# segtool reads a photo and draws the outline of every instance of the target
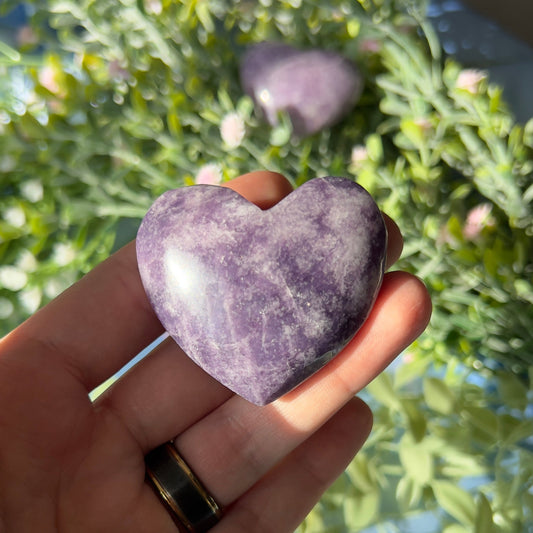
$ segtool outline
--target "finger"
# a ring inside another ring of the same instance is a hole
[[[3,340],[3,346],[17,346],[17,352],[23,357],[31,357],[36,347],[47,352],[47,362],[52,365],[56,363],[73,374],[90,391],[114,373],[164,331],[150,306],[141,282],[137,266],[134,243],[130,243],[102,263]],[[290,184],[279,174],[265,171],[246,174],[227,185],[234,188],[253,202],[267,206],[291,192]]]
[[[7,336],[4,340],[6,348],[13,346],[22,358],[36,357],[37,353],[44,353],[48,365],[57,369],[58,373],[67,371],[89,391],[106,379],[164,331],[151,308],[147,299],[138,274],[134,243],[130,243],[99,265]]]
[[[263,210],[268,209],[277,203],[292,191],[292,186],[288,180],[281,174],[274,172],[260,170],[245,174],[229,182],[224,183],[222,186],[228,187],[240,194],[248,200],[254,203]],[[257,185],[259,181],[263,181],[260,190],[260,194],[258,194]]]
[[[395,272],[386,275],[380,294],[370,316],[354,339],[328,364],[293,391],[269,405],[259,408],[235,395],[175,439],[177,448],[219,502],[225,505],[235,500],[257,482],[268,470],[320,427],[340,408],[389,364],[391,360],[419,335],[429,320],[431,307],[425,287],[414,277],[402,272]]]
[[[383,213],[383,217],[387,230],[387,248],[386,267],[387,269],[399,259],[403,248],[403,238],[399,228],[395,222],[387,215]]]
[[[370,410],[361,400],[355,398],[340,410],[336,415],[263,478],[232,506],[228,509],[219,525],[212,529],[212,533],[247,533],[252,530],[267,533],[289,533],[295,530],[326,490],[342,473],[353,457],[361,448],[371,429],[372,417]]]
[[[125,423],[144,453],[169,440],[231,397],[233,393],[213,378],[191,360],[171,338],[167,338],[147,356],[116,382],[95,401],[96,409],[114,412]]]

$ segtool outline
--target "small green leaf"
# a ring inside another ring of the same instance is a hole
[[[344,518],[346,526],[349,531],[357,531],[372,523],[378,513],[380,501],[380,491],[374,491],[362,494],[357,497],[352,497],[346,498],[343,508]]]
[[[368,156],[371,160],[377,163],[381,162],[383,155],[383,147],[380,134],[373,134],[369,135],[366,141],[366,145]]]
[[[360,31],[361,24],[360,20],[356,18],[353,18],[348,21],[346,25],[346,29],[348,34],[352,39],[357,37]]]
[[[409,428],[413,437],[416,442],[420,442],[425,436],[427,426],[427,422],[424,414],[420,409],[418,400],[412,399],[402,399],[401,404],[404,412],[407,417],[409,425]]]
[[[459,524],[452,524],[448,526],[443,530],[443,533],[472,533],[470,529],[466,528]]]
[[[292,124],[289,117],[287,113],[281,112],[278,115],[279,123],[273,127],[270,133],[270,144],[273,146],[282,146],[288,143],[291,137],[292,133]]]
[[[428,406],[436,412],[446,415],[453,413],[455,408],[455,398],[453,393],[443,381],[439,379],[431,377],[426,377],[423,382],[423,386],[424,398]]]
[[[400,443],[399,450],[400,459],[406,471],[408,476],[421,486],[428,484],[433,478],[434,472],[432,455],[423,444],[413,442],[410,437],[403,437]]]
[[[467,527],[472,527],[475,522],[475,517],[476,507],[472,495],[455,484],[449,481],[436,480],[431,484],[437,501],[442,508],[462,524]]]
[[[401,132],[412,142],[414,146],[419,147],[425,144],[425,139],[424,128],[411,119],[405,118],[401,120],[400,127]]]
[[[369,461],[366,455],[362,452],[357,454],[354,459],[347,468],[345,472],[349,479],[352,485],[362,492],[369,492],[377,489],[376,475],[375,468]]]
[[[417,506],[422,496],[422,486],[414,481],[410,476],[404,476],[398,483],[396,490],[396,499],[403,510],[408,510]]]
[[[531,118],[526,124],[524,128],[524,143],[530,147],[533,147],[533,118]]]
[[[388,373],[384,372],[377,376],[367,387],[368,392],[380,403],[392,409],[397,410],[400,406],[400,402],[394,389],[392,379]]]
[[[481,431],[488,437],[487,442],[492,442],[497,440],[498,436],[498,419],[497,415],[487,408],[485,408],[467,405],[463,409],[463,414],[473,427]]]
[[[209,8],[209,3],[204,0],[199,0],[196,2],[195,11],[197,16],[200,22],[206,31],[210,34],[214,32],[215,28],[213,21]]]
[[[502,438],[503,442],[507,445],[512,445],[520,442],[531,437],[533,434],[533,419],[528,419],[519,423],[515,426],[509,431],[504,433],[502,431]]]
[[[510,373],[503,373],[498,376],[498,389],[501,396],[507,406],[523,410],[528,406],[527,389],[523,383],[514,375]]]
[[[475,526],[474,533],[491,533],[494,529],[493,514],[492,509],[490,503],[484,494],[480,493],[479,498],[477,504],[475,522]]]

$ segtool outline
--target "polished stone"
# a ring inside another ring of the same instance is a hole
[[[242,88],[254,101],[268,122],[272,125],[278,124],[278,112],[283,111],[288,114],[292,122],[294,135],[304,137],[315,133],[340,121],[353,107],[360,97],[363,85],[362,78],[355,64],[343,56],[331,51],[316,49],[301,50],[282,43],[272,42],[262,42],[251,47],[243,57],[240,67],[240,75]]]
[[[261,405],[272,401],[296,386],[324,365],[347,344],[365,320],[373,304],[382,280],[386,249],[386,229],[380,212],[370,195],[360,186],[348,179],[328,177],[310,180],[269,210],[263,211],[229,188],[207,185],[200,185],[168,191],[155,202],[143,220],[137,236],[137,252],[140,274],[151,304],[166,330],[194,361],[225,386],[252,402]]]

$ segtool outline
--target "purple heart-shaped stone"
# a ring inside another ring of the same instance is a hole
[[[240,67],[240,75],[242,88],[254,101],[271,125],[276,125],[278,121],[278,112],[283,111],[289,114],[295,135],[302,137],[313,134],[340,121],[359,99],[363,85],[362,78],[355,64],[346,58],[334,52],[317,49],[301,50],[282,43],[270,42],[262,42],[251,47],[243,57]]]
[[[273,207],[263,211],[229,188],[200,185],[168,191],[158,198],[144,218],[137,236],[137,256],[141,277],[150,302],[166,330],[195,362],[224,385],[253,403],[264,405],[292,389],[324,365],[348,343],[367,317],[381,284],[385,262],[387,234],[381,213],[371,197],[362,187],[345,178],[327,177],[310,180]]]

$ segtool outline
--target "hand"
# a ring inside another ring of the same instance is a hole
[[[431,304],[422,282],[404,272],[387,273],[371,315],[356,336],[336,358],[292,392],[268,406],[258,408],[230,392],[189,360],[172,340],[166,340],[93,403],[88,393],[117,371],[163,331],[149,305],[137,271],[134,244],[130,243],[0,341],[0,533],[51,532],[174,533],[178,530],[145,479],[144,454],[173,437],[181,454],[226,512],[213,533],[292,532],[361,447],[371,429],[372,419],[368,406],[353,396],[382,370],[421,333],[429,320]],[[265,209],[290,192],[289,182],[277,173],[257,172],[234,180],[228,185]],[[398,228],[387,218],[389,234],[388,264],[399,258],[402,244]]]

